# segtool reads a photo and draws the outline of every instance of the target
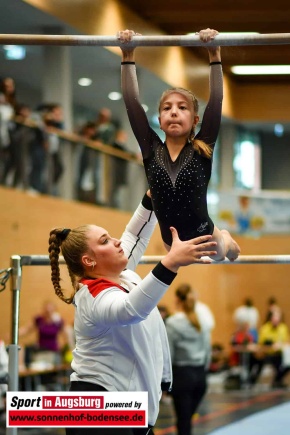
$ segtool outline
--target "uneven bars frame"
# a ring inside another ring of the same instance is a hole
[[[163,46],[230,46],[267,45],[285,45],[290,44],[290,33],[266,34],[260,34],[252,33],[248,34],[238,33],[230,34],[218,34],[212,41],[205,43],[200,40],[198,35],[167,35],[145,36],[134,36],[131,42],[125,44],[128,47],[144,46],[142,47]],[[117,36],[104,36],[74,35],[47,35],[25,34],[0,34],[0,44],[25,45],[53,45],[76,46],[101,46],[105,47],[114,46],[121,46],[122,43],[118,40]]]
[[[19,323],[19,315],[20,295],[22,276],[22,266],[46,266],[50,264],[49,255],[13,255],[10,259],[11,270],[12,312],[12,331],[11,329],[12,343],[8,346],[9,356],[8,379],[8,391],[19,391],[19,378],[18,368],[19,360],[18,355],[19,347],[18,343]],[[238,259],[233,262],[227,260],[220,262],[211,261],[211,263],[206,265],[221,265],[262,264],[290,264],[290,255],[253,255],[245,256],[241,255]],[[163,256],[143,256],[138,264],[143,265],[152,265],[157,263],[162,260]],[[6,430],[7,435],[17,435],[17,428],[13,427]],[[60,255],[59,260],[59,264],[65,264],[64,258]],[[192,265],[200,265],[198,262]]]
[[[240,255],[236,261],[231,262],[227,259],[221,262],[215,261],[209,259],[209,257],[204,257],[211,261],[210,262],[210,265],[223,265],[227,264],[231,265],[250,264],[290,264],[290,255]],[[21,256],[12,256],[11,258],[15,257],[19,257],[21,266],[44,266],[50,264],[48,255],[23,255]],[[152,265],[157,263],[162,260],[163,256],[153,256],[142,256],[139,265]],[[59,264],[66,264],[62,256],[59,256]],[[200,263],[196,263],[191,266],[197,265],[201,265]],[[11,265],[12,269],[13,267],[12,263]]]

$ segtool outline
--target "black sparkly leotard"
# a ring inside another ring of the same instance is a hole
[[[122,64],[122,85],[123,95],[132,129],[141,149],[145,169],[152,198],[153,207],[158,220],[163,241],[170,246],[172,241],[170,226],[176,227],[180,240],[187,240],[202,235],[213,233],[214,225],[208,214],[207,205],[207,188],[211,176],[212,160],[204,157],[194,150],[191,142],[186,143],[175,161],[172,161],[166,145],[158,136],[150,126],[145,112],[139,100],[139,92],[135,64]],[[205,110],[200,130],[195,138],[203,141],[214,148],[220,125],[223,93],[222,72],[222,65],[216,64],[211,66],[210,79],[210,97]]]

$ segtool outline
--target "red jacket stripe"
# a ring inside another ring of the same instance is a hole
[[[83,284],[88,286],[89,292],[93,295],[91,296],[95,297],[101,292],[106,289],[113,287],[118,287],[120,290],[125,291],[124,288],[117,284],[109,280],[102,278],[96,279],[92,279],[84,278],[79,281]]]

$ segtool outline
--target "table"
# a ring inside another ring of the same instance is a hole
[[[48,382],[48,386],[50,386],[53,390],[62,391],[67,391],[69,385],[71,369],[71,364],[59,364],[57,365],[49,366],[42,368],[21,368],[19,371],[19,378],[20,390],[29,391],[37,391],[45,388],[43,381],[45,377],[52,379],[52,382]]]

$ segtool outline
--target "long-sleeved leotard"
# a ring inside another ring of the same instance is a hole
[[[208,214],[207,203],[207,188],[211,176],[212,160],[201,155],[194,150],[191,142],[186,143],[176,160],[172,161],[166,145],[159,137],[150,126],[144,110],[139,100],[139,94],[135,63],[126,63],[122,65],[122,85],[123,95],[132,129],[141,149],[146,174],[151,193],[155,213],[158,220],[163,241],[170,246],[172,241],[170,226],[176,227],[181,240],[187,240],[199,236],[213,233],[214,225]],[[200,130],[195,138],[203,141],[213,148],[215,144],[220,127],[223,92],[222,68],[219,63],[210,66],[210,97],[204,113]]]

